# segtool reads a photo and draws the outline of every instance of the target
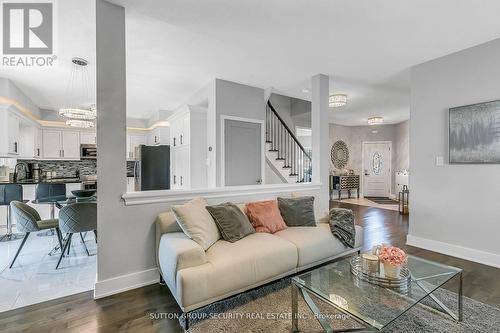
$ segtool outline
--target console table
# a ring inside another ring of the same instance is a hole
[[[351,196],[351,190],[356,190],[357,198],[359,198],[360,180],[359,175],[350,175],[336,176],[330,175],[330,195],[332,195],[334,190],[338,192],[338,199],[341,200],[341,196],[342,190],[347,190],[349,199]]]

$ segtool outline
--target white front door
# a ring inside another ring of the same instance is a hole
[[[363,192],[365,197],[389,197],[390,191],[391,159],[391,142],[363,142],[363,169],[364,175]]]

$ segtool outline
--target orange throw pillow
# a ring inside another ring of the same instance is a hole
[[[281,215],[278,205],[277,200],[270,200],[266,201],[262,201],[247,203],[246,206],[247,214],[252,225],[257,232],[274,233],[287,228],[287,226],[284,221]]]

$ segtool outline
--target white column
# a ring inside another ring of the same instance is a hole
[[[98,157],[97,164],[98,186],[98,240],[99,238],[97,281],[109,275],[112,268],[111,263],[116,262],[120,264],[121,257],[115,253],[117,249],[116,244],[127,240],[119,235],[121,231],[120,225],[124,222],[124,207],[121,197],[126,191],[126,61],[125,38],[125,12],[124,8],[102,0],[96,0],[96,51],[97,115],[97,141]]]
[[[317,201],[317,207],[321,214],[325,213],[329,211],[329,161],[330,157],[329,150],[329,109],[328,105],[329,87],[329,76],[323,74],[319,74],[312,77],[312,141],[312,178],[313,182],[317,182],[322,184],[320,194]]]

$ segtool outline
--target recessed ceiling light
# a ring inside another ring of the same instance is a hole
[[[368,118],[368,125],[378,125],[383,124],[383,117],[379,116],[373,116]]]
[[[301,90],[303,91],[301,92],[305,93],[309,93],[309,89],[305,88]]]
[[[340,107],[341,107],[347,104],[347,95],[345,94],[334,94],[329,96],[329,107],[335,107],[333,108]]]

